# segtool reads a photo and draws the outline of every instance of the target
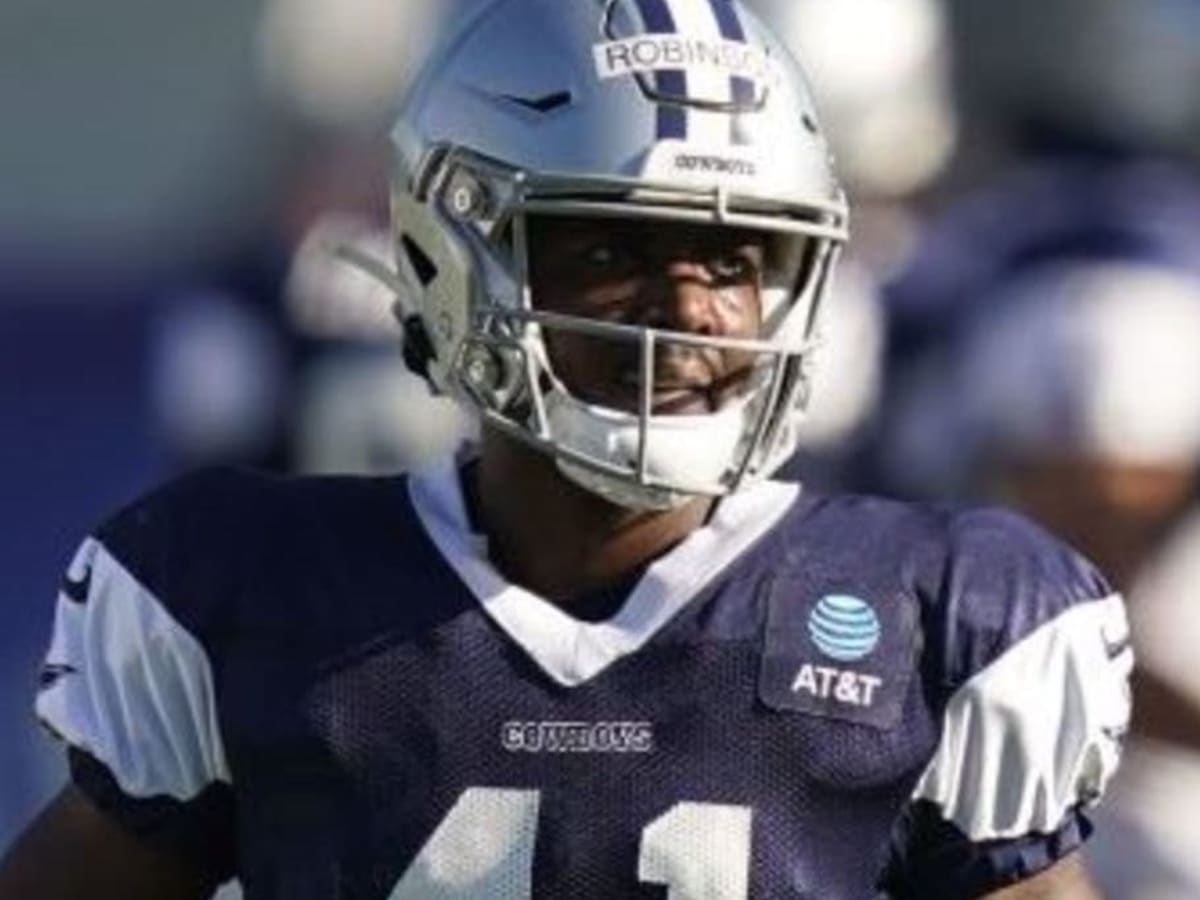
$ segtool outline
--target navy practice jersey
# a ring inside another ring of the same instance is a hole
[[[1131,663],[1123,609],[1091,566],[1020,518],[1000,511],[949,511],[873,499],[808,497],[795,485],[765,483],[724,500],[709,523],[647,569],[610,621],[582,622],[504,579],[487,561],[486,541],[469,527],[456,471],[449,467],[414,479],[283,479],[215,471],[181,481],[120,513],[85,542],[65,576],[37,707],[41,719],[69,745],[73,780],[96,804],[143,838],[222,878],[239,877],[249,900],[527,900],[739,900],[975,897],[1038,871],[1077,847],[1088,830],[1083,814],[1114,770],[1129,710],[1126,680]]]

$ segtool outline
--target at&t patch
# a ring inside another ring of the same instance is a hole
[[[813,593],[811,586],[781,578],[769,589],[765,643],[759,679],[759,699],[775,710],[806,713],[883,728],[892,727],[899,721],[908,687],[915,672],[919,636],[916,601],[900,594],[872,598],[844,588]]]

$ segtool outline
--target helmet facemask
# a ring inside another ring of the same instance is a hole
[[[428,368],[433,387],[471,403],[486,424],[554,457],[564,476],[619,505],[636,509],[668,509],[698,495],[721,496],[774,471],[792,452],[808,392],[820,304],[844,233],[844,212],[834,204],[784,208],[720,190],[704,191],[623,179],[531,176],[457,148],[432,153],[415,179],[418,191],[396,193],[397,251],[404,280],[424,294],[420,307],[438,359]],[[722,337],[558,313],[538,308],[530,282],[531,216],[644,220],[745,229],[766,235],[768,260],[759,292],[762,309],[761,331],[755,338]],[[687,354],[723,355],[742,361],[730,385],[708,411],[675,413],[662,408],[656,384],[669,356]],[[631,402],[607,405],[570,386],[554,364],[551,344],[567,338],[607,343],[610,353],[633,359],[626,376]]]

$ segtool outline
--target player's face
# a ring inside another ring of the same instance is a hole
[[[758,338],[762,322],[762,286],[767,244],[763,235],[742,229],[635,220],[544,217],[530,221],[530,278],[534,305],[540,310],[609,322],[717,337]],[[652,411],[659,415],[708,413],[719,408],[745,385],[756,359],[751,353],[664,342],[657,347]],[[591,403],[632,412],[639,408],[641,359],[638,343],[547,329],[546,342],[553,369],[576,397]]]

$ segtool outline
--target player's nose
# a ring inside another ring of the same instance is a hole
[[[647,284],[649,320],[647,324],[669,330],[705,335],[722,335],[728,330],[719,309],[720,298],[711,273],[703,264],[679,256],[661,261]]]

